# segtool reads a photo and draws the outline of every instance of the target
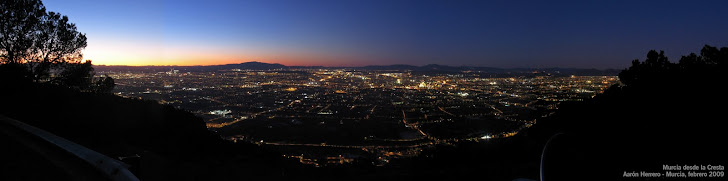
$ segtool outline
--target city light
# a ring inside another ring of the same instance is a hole
[[[316,148],[346,148],[360,151],[337,152],[333,155],[321,155],[315,152],[291,154],[286,158],[295,159],[302,163],[317,166],[336,164],[348,164],[362,151],[377,155],[381,164],[386,164],[392,158],[416,156],[424,149],[437,144],[450,144],[455,142],[486,140],[515,136],[522,129],[529,127],[539,118],[550,115],[557,109],[560,102],[584,100],[602,91],[617,81],[615,76],[571,76],[561,77],[551,76],[490,78],[469,71],[458,74],[415,74],[405,71],[357,71],[342,69],[302,69],[287,71],[234,69],[219,71],[188,71],[177,69],[154,71],[99,72],[114,78],[118,84],[114,94],[129,97],[156,100],[163,104],[189,110],[205,120],[208,129],[224,132],[223,137],[236,142],[243,141],[257,144],[282,147],[291,146],[300,146]],[[497,121],[499,125],[515,125],[510,127],[458,123],[468,120]],[[538,109],[547,110],[543,115],[535,115],[531,112]],[[265,130],[265,134],[252,130]],[[468,133],[457,130],[474,130]]]

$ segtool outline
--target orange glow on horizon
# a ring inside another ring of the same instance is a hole
[[[175,61],[169,60],[158,62],[142,59],[133,60],[120,62],[121,61],[100,61],[89,59],[87,60],[92,60],[94,65],[111,66],[209,66],[216,65],[233,64],[237,64],[249,62],[259,62],[273,64],[281,64],[287,66],[313,66],[336,67],[359,66],[366,66],[368,65],[350,64],[328,64],[324,63],[318,64],[312,64],[307,62],[301,61],[280,61],[258,60],[256,59],[250,60],[189,60]]]
[[[236,64],[248,62],[258,62],[274,64],[281,64],[287,66],[323,66],[327,67],[350,66],[364,66],[369,64],[357,64],[349,61],[345,61],[324,57],[296,57],[295,55],[287,56],[248,56],[225,54],[213,54],[209,55],[203,54],[186,53],[174,54],[168,53],[163,56],[151,54],[130,54],[103,52],[105,54],[95,54],[86,52],[84,56],[84,60],[92,60],[94,65],[119,66],[208,66],[213,65]]]
[[[165,62],[176,62],[174,63],[165,63],[155,62],[146,60],[130,61],[126,61],[129,63],[104,63],[106,62],[98,63],[96,62],[102,62],[93,60],[93,65],[116,66],[206,66],[217,65],[232,64],[236,64],[248,62],[260,62],[273,64],[278,62],[265,61],[257,60],[252,60],[248,61],[242,60],[196,60],[174,61],[162,61]],[[283,64],[283,65],[292,66],[292,65]]]
[[[323,66],[328,67],[351,66],[363,66],[372,64],[361,57],[355,57],[327,54],[322,52],[318,52],[302,50],[278,50],[274,51],[262,49],[241,49],[234,47],[197,46],[181,45],[167,45],[159,41],[150,41],[146,43],[140,44],[133,41],[125,41],[118,39],[101,39],[103,40],[90,41],[89,45],[84,51],[84,60],[92,60],[94,65],[106,65],[110,66],[114,65],[125,66],[207,66],[212,65],[235,64],[250,62],[276,63],[288,66]]]
[[[362,66],[376,64],[363,57],[324,52],[315,50],[303,49],[273,48],[262,48],[254,46],[221,46],[213,44],[195,43],[171,43],[157,37],[144,39],[140,38],[104,37],[94,37],[90,39],[87,47],[83,50],[84,60],[92,60],[94,65],[151,66],[201,66],[231,64],[237,64],[247,62],[277,63],[287,66],[322,66],[329,67],[352,66]]]

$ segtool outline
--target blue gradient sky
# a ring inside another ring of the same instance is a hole
[[[257,61],[290,65],[350,66],[401,64],[423,65],[432,64],[484,66],[509,68],[516,67],[542,68],[547,67],[605,68],[626,68],[633,59],[642,59],[649,49],[665,50],[671,61],[677,61],[679,56],[698,51],[705,44],[728,47],[728,1],[689,1],[679,2],[663,1],[645,2],[623,1],[563,1],[557,2],[535,1],[431,1],[427,0],[399,1],[340,0],[336,1],[281,0],[239,1],[207,0],[203,1],[107,0],[45,0],[48,11],[56,11],[68,16],[89,39],[85,54],[85,59],[92,59],[95,64],[116,65],[207,65]]]

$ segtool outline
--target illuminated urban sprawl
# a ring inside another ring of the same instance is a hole
[[[415,156],[425,149],[438,145],[464,141],[482,141],[512,136],[535,123],[539,118],[551,116],[563,101],[581,101],[597,94],[612,85],[618,83],[616,76],[553,76],[545,74],[534,74],[529,76],[491,77],[468,71],[453,73],[420,73],[408,71],[361,71],[341,69],[248,70],[202,71],[188,72],[172,69],[168,71],[116,71],[100,72],[115,78],[117,86],[113,92],[123,97],[155,100],[161,103],[192,112],[203,119],[209,129],[232,141],[253,143],[279,151],[285,157],[316,166],[351,163],[360,158],[375,160],[375,164],[385,164],[394,158]]]

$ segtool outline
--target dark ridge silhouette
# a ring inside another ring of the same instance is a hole
[[[0,114],[16,119],[53,133],[111,157],[125,157],[135,155],[141,155],[141,161],[134,166],[142,170],[136,175],[142,179],[172,179],[236,177],[235,174],[250,174],[246,177],[254,178],[266,176],[279,177],[285,166],[277,153],[262,150],[255,145],[231,143],[208,131],[201,119],[188,112],[159,104],[153,101],[129,99],[107,94],[80,92],[76,90],[55,85],[29,82],[25,84],[6,85],[0,92],[0,100],[4,100],[0,107]],[[241,169],[235,173],[220,173],[222,170]]]
[[[230,64],[214,66],[212,66],[208,67],[214,70],[237,69],[248,70],[268,70],[283,69],[287,67],[283,65],[275,63],[274,64],[258,62],[245,62],[247,63],[234,64]]]
[[[635,171],[662,172],[662,165],[726,165],[728,149],[720,144],[725,141],[726,122],[722,119],[725,115],[722,105],[728,98],[722,88],[726,71],[725,63],[728,59],[728,48],[717,48],[706,45],[701,51],[700,55],[692,54],[682,57],[679,63],[670,63],[663,53],[649,52],[645,61],[634,60],[632,66],[622,71],[619,76],[623,84],[614,86],[590,100],[579,102],[569,102],[562,104],[556,114],[544,119],[539,119],[537,124],[514,137],[482,143],[460,143],[452,147],[438,148],[402,164],[410,174],[423,178],[488,178],[496,180],[509,180],[517,178],[527,178],[537,180],[540,176],[540,164],[544,165],[544,180],[624,180],[623,173]],[[551,138],[547,152],[543,149]],[[544,162],[539,161],[545,151]],[[645,180],[650,178],[638,178],[637,180]]]
[[[643,170],[661,171],[661,164],[713,165],[726,164],[726,148],[714,143],[724,141],[725,121],[719,118],[725,116],[719,102],[726,102],[726,94],[721,90],[725,68],[725,61],[728,61],[728,48],[717,48],[706,45],[701,51],[701,56],[683,56],[679,63],[670,63],[663,52],[650,51],[644,61],[634,60],[633,65],[619,74],[620,80],[624,85],[615,85],[590,101],[563,105],[557,116],[540,122],[538,126],[543,130],[565,133],[565,137],[558,141],[565,145],[555,149],[565,152],[573,152],[582,157],[577,159],[564,156],[555,156],[569,161],[552,164],[553,168],[565,168],[569,164],[585,164],[594,166],[584,168],[580,171],[600,170],[618,173]],[[562,171],[552,170],[554,178],[566,178],[576,176]],[[613,174],[606,178],[614,179],[621,178],[622,174]]]
[[[373,65],[360,67],[360,69],[365,70],[414,70],[418,68],[417,66],[400,64],[396,64],[394,65]]]

